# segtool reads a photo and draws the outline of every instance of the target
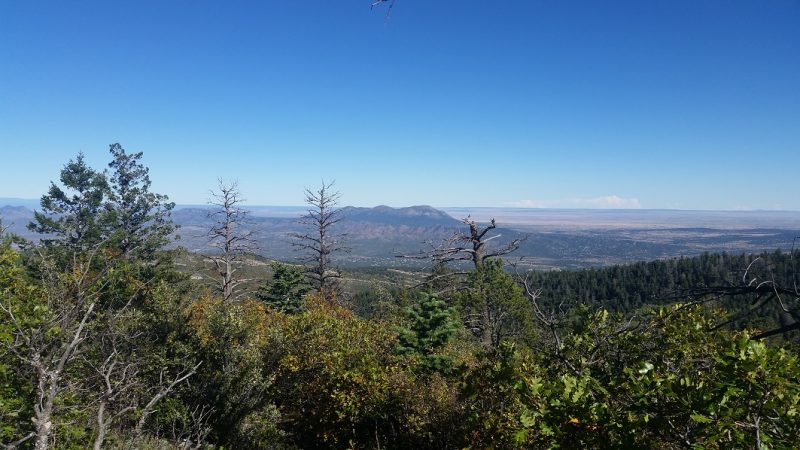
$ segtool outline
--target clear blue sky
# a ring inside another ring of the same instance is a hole
[[[303,187],[335,178],[345,204],[372,205],[623,207],[708,209],[800,209],[800,2],[793,0],[548,1],[398,0],[388,21],[384,9],[369,10],[370,0],[200,1],[8,1],[0,2],[0,197],[37,198],[67,160],[82,150],[98,168],[106,163],[108,143],[121,142],[129,151],[144,151],[156,189],[180,203],[203,203],[218,177],[239,180],[244,196],[253,204],[300,205]]]

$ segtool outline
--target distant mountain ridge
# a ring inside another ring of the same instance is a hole
[[[346,244],[351,251],[340,256],[346,263],[371,264],[377,260],[384,264],[390,261],[395,262],[395,255],[418,252],[424,246],[423,240],[439,240],[450,235],[462,225],[460,221],[445,213],[430,206],[424,205],[396,208],[381,205],[371,208],[348,206],[341,208],[342,220],[336,226],[334,233],[346,235]],[[270,217],[268,208],[263,208],[248,217],[245,227],[253,232],[264,256],[286,260],[293,260],[299,256],[294,250],[290,234],[307,231],[299,221],[301,212],[297,209],[297,216],[289,217],[283,211]],[[181,244],[191,251],[209,251],[206,235],[213,221],[208,216],[209,208],[184,207],[175,209],[172,215],[174,222],[180,225]]]
[[[9,206],[21,206],[33,209],[40,207],[40,199],[30,199],[7,197],[0,197],[0,207]]]
[[[29,220],[33,218],[34,214],[32,210],[24,206],[4,206],[0,208],[0,216],[6,220],[14,220],[18,219]]]
[[[372,208],[347,206],[341,209],[345,221],[353,221],[383,223],[392,224],[440,225],[447,226],[447,225],[458,226],[459,221],[443,211],[439,210],[427,205],[419,205],[407,207],[395,208],[383,205],[380,205]]]
[[[337,263],[342,265],[395,266],[419,265],[424,262],[395,258],[400,254],[414,254],[460,231],[468,231],[461,219],[472,212],[483,224],[496,213],[498,228],[492,232],[503,236],[492,241],[489,245],[501,245],[514,239],[530,236],[513,256],[525,256],[527,263],[540,268],[581,268],[672,257],[697,255],[703,252],[759,252],[778,248],[789,249],[795,236],[800,236],[800,213],[749,214],[717,212],[642,211],[616,213],[602,210],[564,211],[514,211],[515,216],[501,209],[475,211],[465,208],[451,211],[456,217],[426,204],[399,208],[382,205],[371,208],[347,206],[342,208],[343,218],[334,231],[346,235],[345,241],[351,252],[338,255]],[[254,207],[245,227],[253,231],[263,256],[286,261],[295,261],[300,256],[292,245],[290,233],[307,231],[298,221],[305,207]],[[178,243],[192,252],[210,252],[207,235],[212,222],[208,215],[211,207],[203,205],[178,205],[172,214],[173,221],[180,226]],[[40,237],[25,228],[33,219],[33,208],[18,204],[3,206],[0,202],[0,218],[10,231],[32,241]]]
[[[37,237],[35,233],[30,232],[27,228],[27,225],[34,219],[34,211],[24,206],[13,206],[7,205],[5,206],[0,206],[0,218],[4,227],[8,227],[8,231],[14,233],[27,239],[34,239]]]

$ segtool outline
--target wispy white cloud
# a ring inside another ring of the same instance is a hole
[[[605,196],[592,198],[570,198],[550,200],[531,200],[531,199],[508,202],[506,206],[526,208],[577,208],[600,209],[636,209],[641,208],[641,204],[637,198],[623,198],[616,195]]]

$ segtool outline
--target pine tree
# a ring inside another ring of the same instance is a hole
[[[454,300],[459,307],[465,325],[487,348],[494,349],[498,348],[502,341],[509,338],[522,339],[529,337],[530,312],[528,303],[521,288],[508,273],[503,270],[502,261],[496,259],[487,261],[479,268],[468,274],[466,288],[454,294]]]
[[[58,248],[66,253],[65,257],[83,252],[94,247],[108,237],[103,223],[106,217],[104,201],[109,191],[107,179],[103,173],[95,171],[85,163],[83,154],[79,153],[75,160],[70,160],[60,173],[60,178],[63,188],[52,181],[47,194],[43,195],[41,199],[42,212],[35,212],[34,221],[27,226],[30,230],[44,235],[41,241],[47,248],[54,249]]]
[[[437,352],[450,342],[459,329],[459,322],[455,319],[456,313],[452,308],[448,308],[445,302],[431,294],[425,296],[419,304],[406,309],[405,313],[409,323],[408,327],[399,330],[398,344],[397,351],[402,354],[417,353],[422,359],[421,366],[424,371],[431,372],[435,371],[445,372],[449,369],[451,362],[450,358]]]
[[[295,314],[303,311],[303,300],[305,295],[313,289],[308,282],[302,267],[294,266],[273,261],[272,265],[273,275],[272,280],[264,283],[256,294],[256,296],[272,308],[288,314]]]
[[[121,254],[128,258],[134,256],[147,260],[169,243],[176,227],[170,220],[170,214],[175,205],[168,201],[168,196],[150,192],[151,183],[148,168],[140,163],[142,152],[128,154],[119,143],[111,144],[109,150],[113,159],[108,166],[112,170],[109,197],[107,208],[109,212],[109,220],[114,232],[112,236],[112,245],[119,250]]]

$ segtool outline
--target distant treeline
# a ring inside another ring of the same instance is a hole
[[[535,272],[530,275],[531,285],[541,290],[542,301],[547,304],[584,304],[617,312],[629,313],[648,305],[664,305],[693,298],[700,301],[704,288],[743,285],[751,282],[774,281],[777,285],[789,288],[800,284],[800,251],[788,252],[777,250],[756,255],[750,254],[706,253],[695,257],[684,257],[573,271],[557,271]],[[758,318],[758,322],[748,321],[739,323],[757,326],[775,325],[772,319],[780,321],[782,312],[779,302],[769,302],[757,310],[753,316]],[[724,297],[719,299],[731,311],[741,311],[752,306],[754,298],[750,295]]]

